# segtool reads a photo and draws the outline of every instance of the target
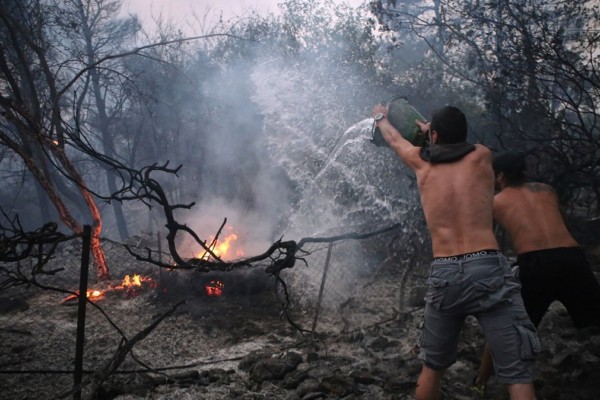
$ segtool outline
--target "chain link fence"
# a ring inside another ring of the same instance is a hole
[[[397,318],[398,314],[419,307],[420,292],[427,270],[428,247],[419,234],[406,232],[406,227],[398,226],[378,232],[306,239],[300,242],[294,267],[282,270],[278,282],[259,268],[213,274],[204,272],[167,270],[135,259],[122,243],[103,240],[103,247],[109,264],[111,280],[96,282],[92,265],[86,282],[80,280],[86,267],[86,238],[74,237],[59,242],[43,270],[51,273],[36,271],[36,258],[0,264],[2,284],[0,288],[0,398],[12,399],[90,398],[110,378],[118,381],[119,376],[153,371],[162,375],[161,379],[193,373],[216,360],[234,359],[264,345],[266,339],[260,335],[261,320],[268,321],[274,332],[290,327],[279,316],[282,306],[304,333],[330,335],[360,329]],[[138,238],[127,245],[142,252],[147,248],[160,249],[159,240]],[[239,336],[234,342],[219,335],[219,329],[237,329]],[[215,282],[226,282],[219,288],[229,294],[222,296],[208,296],[209,284],[215,290]],[[80,302],[77,292],[86,289],[88,302]],[[238,293],[226,292],[234,286]]]
[[[362,233],[310,239],[303,245],[298,257],[304,262],[287,272],[283,279],[291,285],[292,301],[296,309],[309,310],[310,318],[310,330],[317,333],[334,334],[358,330],[396,318],[402,313],[422,307],[425,283],[430,259],[430,246],[426,235],[419,231],[408,232],[405,225],[400,225],[369,233]]]

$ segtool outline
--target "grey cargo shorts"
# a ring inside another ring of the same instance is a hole
[[[483,251],[460,256],[436,259],[432,262],[429,276],[423,327],[420,340],[421,358],[426,366],[435,370],[444,370],[456,361],[459,336],[466,317],[471,314],[477,319],[490,346],[498,380],[506,384],[529,383],[533,381],[532,371],[536,354],[540,351],[540,343],[536,331],[525,310],[520,292],[520,284],[506,258],[501,254]]]

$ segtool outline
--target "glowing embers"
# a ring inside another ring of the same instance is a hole
[[[224,284],[222,281],[216,280],[211,280],[210,282],[204,285],[205,292],[207,296],[211,297],[215,297],[220,296],[223,294]]]
[[[105,296],[105,291],[101,290],[87,290],[86,293],[87,298],[92,301],[96,301],[104,298]],[[79,291],[75,291],[75,293],[68,296],[63,300],[63,303],[65,303],[73,301],[79,298]]]

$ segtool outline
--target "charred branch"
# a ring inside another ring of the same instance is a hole
[[[130,339],[123,337],[113,357],[106,363],[104,367],[98,370],[91,379],[92,383],[92,394],[94,394],[100,386],[111,374],[115,372],[132,350],[135,345],[146,337],[166,318],[175,312],[175,310],[184,302],[180,302],[172,307],[172,308],[154,320],[151,324],[135,335]]]
[[[57,231],[57,225],[53,223],[48,223],[36,230],[28,232],[23,229],[17,217],[11,220],[3,212],[7,226],[0,224],[0,261],[4,264],[0,265],[0,289],[19,285],[30,284],[35,279],[35,275],[40,274],[53,275],[63,269],[47,270],[43,268],[53,256],[58,244],[70,238]],[[23,272],[21,262],[25,260],[33,260],[30,272]]]

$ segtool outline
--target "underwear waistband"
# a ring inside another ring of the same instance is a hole
[[[452,256],[442,257],[435,257],[432,261],[462,261],[482,256],[487,255],[495,255],[500,254],[500,250],[490,249],[484,249],[486,250],[481,250],[474,252],[466,253]]]

